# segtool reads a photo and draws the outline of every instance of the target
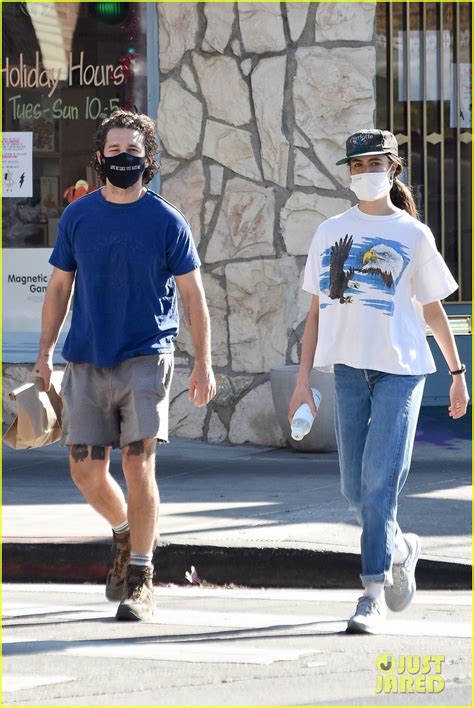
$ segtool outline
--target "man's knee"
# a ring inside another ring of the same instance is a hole
[[[122,461],[124,470],[135,471],[139,471],[154,470],[154,457],[156,445],[156,440],[149,438],[144,440],[134,441],[122,448]]]
[[[105,474],[108,463],[107,447],[103,446],[91,446],[83,444],[69,446],[69,450],[70,472],[72,480],[79,489],[89,488],[100,484],[102,480],[101,466]]]
[[[135,441],[122,448],[122,463],[123,469],[128,485],[146,480],[154,480],[155,474],[155,457],[156,439],[149,439]]]
[[[156,440],[152,438],[148,438],[146,439],[132,442],[122,448],[122,455],[125,461],[131,464],[137,461],[145,461],[150,459],[154,455],[156,447]]]

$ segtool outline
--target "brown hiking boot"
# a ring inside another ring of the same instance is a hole
[[[128,567],[124,594],[117,610],[116,617],[117,620],[125,620],[138,621],[151,619],[154,613],[155,605],[153,585],[153,566],[149,567],[145,567],[130,565]]]
[[[113,565],[107,576],[105,593],[106,597],[109,601],[120,601],[123,594],[127,569],[129,563],[131,550],[130,535],[129,531],[119,534],[113,531],[113,545],[112,549],[113,559]]]
[[[117,602],[121,600],[124,591],[127,569],[130,559],[131,550],[130,531],[118,534],[113,531],[113,544],[112,549],[113,561],[113,565],[107,576],[105,593],[108,600],[113,602]],[[161,544],[161,540],[157,531],[153,547],[153,551]]]

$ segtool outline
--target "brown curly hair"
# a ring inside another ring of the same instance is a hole
[[[144,185],[150,182],[154,175],[159,172],[160,166],[156,159],[161,151],[161,146],[156,131],[155,123],[148,115],[135,113],[121,109],[116,109],[108,118],[104,119],[97,131],[95,138],[95,147],[96,151],[93,156],[91,163],[98,174],[101,181],[105,183],[106,176],[102,165],[97,158],[96,152],[103,154],[107,135],[110,129],[115,128],[124,128],[137,130],[142,134],[144,139],[145,155],[149,163],[143,174]]]

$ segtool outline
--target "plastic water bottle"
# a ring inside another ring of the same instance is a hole
[[[291,434],[293,439],[299,441],[303,439],[310,431],[315,417],[312,412],[308,404],[304,403],[296,410],[291,423]],[[313,399],[316,407],[318,410],[321,402],[321,394],[318,389],[312,388]]]

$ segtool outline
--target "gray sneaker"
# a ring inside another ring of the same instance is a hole
[[[365,634],[363,633],[375,634],[379,633],[385,625],[386,615],[386,609],[383,601],[376,600],[367,596],[363,596],[358,599],[358,603],[354,615],[349,619],[346,631],[350,633]]]
[[[417,535],[408,533],[403,535],[409,550],[408,556],[404,562],[399,564],[394,563],[392,568],[393,580],[393,585],[385,587],[385,600],[388,608],[394,612],[400,612],[406,608],[412,600],[416,591],[415,572],[416,565],[421,552],[421,541]]]

